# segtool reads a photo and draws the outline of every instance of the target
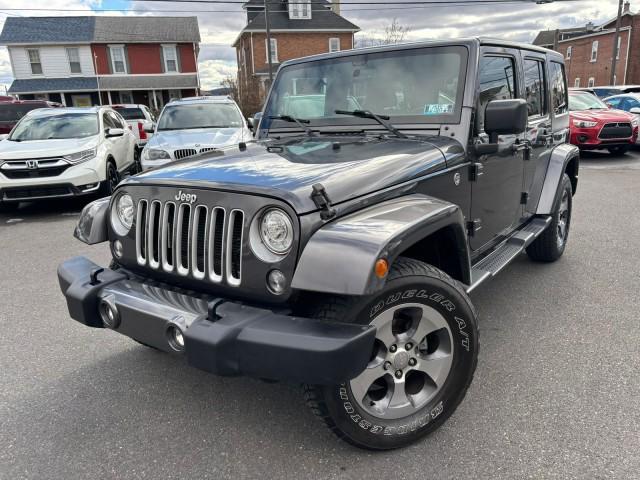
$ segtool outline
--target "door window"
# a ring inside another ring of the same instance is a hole
[[[546,87],[544,71],[544,62],[530,59],[525,59],[524,64],[525,72],[525,90],[529,117],[538,116],[543,116],[547,113],[546,102]]]
[[[551,82],[552,104],[555,116],[566,113],[568,109],[566,82],[564,67],[562,64],[555,62],[551,62],[550,65]]]
[[[485,56],[481,59],[479,79],[480,85],[480,90],[478,114],[478,131],[484,131],[484,115],[487,104],[493,100],[512,99],[516,97],[515,67],[514,59],[510,57],[494,56]]]
[[[105,130],[111,128],[118,128],[118,127],[115,123],[112,117],[108,114],[110,112],[107,112],[103,113],[103,120],[104,128]]]

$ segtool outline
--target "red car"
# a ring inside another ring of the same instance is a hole
[[[572,91],[569,96],[570,118],[570,142],[583,150],[606,149],[613,154],[622,154],[629,150],[636,142],[638,135],[638,121],[635,115],[619,110],[611,109],[594,95],[583,91]]]
[[[8,100],[0,100],[0,134],[9,134],[17,122],[27,113],[32,110],[39,108],[46,108],[61,107],[62,105],[58,103],[41,100],[19,100],[12,99]]]

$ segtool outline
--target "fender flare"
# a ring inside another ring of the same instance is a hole
[[[378,279],[374,272],[375,262],[380,258],[386,258],[390,265],[406,249],[430,235],[446,227],[452,227],[455,233],[456,246],[461,259],[463,282],[470,283],[470,261],[463,215],[458,205],[420,194],[413,194],[380,203],[327,224],[314,233],[301,254],[292,282],[292,287],[301,290],[348,295],[366,295],[376,292],[384,286],[386,279]]]
[[[562,177],[566,170],[567,165],[573,158],[579,158],[579,149],[575,145],[567,144],[562,144],[553,149],[549,162],[538,204],[535,214],[544,215],[548,215],[552,213],[553,209],[560,186]]]

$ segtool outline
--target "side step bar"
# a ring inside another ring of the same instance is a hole
[[[473,265],[471,275],[472,283],[466,288],[467,294],[472,291],[486,280],[494,276],[509,264],[513,260],[545,230],[551,221],[551,216],[544,217],[536,217],[521,229],[517,231],[492,252],[477,263]]]

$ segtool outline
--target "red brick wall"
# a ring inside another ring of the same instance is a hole
[[[271,36],[277,40],[277,45],[278,61],[281,62],[292,59],[317,54],[329,52],[329,38],[336,37],[340,38],[340,46],[341,50],[345,50],[353,48],[352,42],[353,36],[351,32],[338,32],[334,33],[328,32],[306,33],[299,32],[293,33],[284,33],[274,32]],[[263,69],[268,66],[266,52],[266,34],[262,33],[253,33],[253,54],[256,70]],[[250,54],[246,61],[250,62]]]
[[[580,77],[580,87],[587,87],[589,78],[593,77],[595,81],[595,86],[611,84],[610,78],[612,58],[614,50],[615,33],[603,34],[567,41],[560,42],[558,49],[566,58],[567,47],[572,46],[572,59],[565,59],[566,69],[569,86],[573,87],[576,78]],[[621,40],[620,55],[616,65],[617,85],[634,83],[631,72],[633,64],[638,61],[631,55],[627,77],[625,83],[625,71],[627,60],[627,43],[630,31],[620,31]],[[590,62],[592,45],[595,40],[599,41],[597,62]],[[634,47],[632,43],[630,53],[634,51]]]
[[[110,70],[107,52],[107,46],[99,44],[91,44],[92,55],[95,59],[95,63],[97,71],[97,74],[102,75],[110,74]]]
[[[195,73],[197,70],[196,61],[193,49],[193,44],[179,44],[177,47],[178,54],[180,59],[180,66],[181,72],[188,73]]]
[[[160,44],[128,44],[126,47],[126,52],[128,56],[129,73],[134,74],[155,74],[162,73],[163,67],[161,63],[160,50]]]

